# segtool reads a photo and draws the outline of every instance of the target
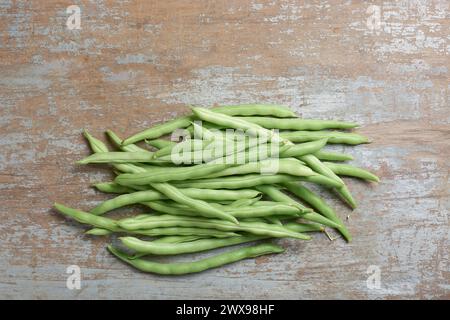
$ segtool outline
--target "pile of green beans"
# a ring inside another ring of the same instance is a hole
[[[352,209],[356,207],[356,201],[341,176],[358,178],[370,182],[379,182],[379,178],[371,172],[343,162],[353,160],[352,155],[325,150],[328,144],[356,145],[370,142],[368,138],[348,130],[356,128],[357,124],[344,121],[300,119],[288,107],[262,104],[249,104],[210,108],[191,107],[192,114],[160,124],[124,139],[109,129],[106,134],[114,150],[85,130],[83,134],[94,153],[76,163],[81,164],[110,164],[116,177],[112,181],[95,183],[94,188],[112,197],[87,210],[78,210],[55,202],[55,209],[60,213],[90,227],[84,233],[91,236],[118,237],[119,245],[107,245],[108,250],[120,260],[141,271],[165,275],[179,275],[199,272],[245,259],[285,251],[280,246],[270,242],[280,238],[296,240],[310,240],[313,232],[327,232],[326,228],[335,229],[349,242],[353,238],[340,217],[308,184],[313,184],[334,192]],[[171,256],[208,251],[229,246],[238,246],[234,249],[211,255],[201,260],[163,263],[152,261],[151,256]],[[124,216],[114,216],[116,210],[132,205],[140,213]],[[174,156],[183,156],[182,161]]]

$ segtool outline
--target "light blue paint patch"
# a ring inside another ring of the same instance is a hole
[[[128,54],[124,56],[120,56],[115,59],[118,64],[141,64],[152,63],[155,61],[156,57],[155,55],[145,55],[141,53],[137,54]]]
[[[12,0],[0,0],[0,9],[11,9],[13,3]]]
[[[133,79],[141,72],[129,71],[122,71],[124,72],[112,73],[110,74],[105,77],[105,80],[108,81],[114,82],[115,81],[128,81]]]

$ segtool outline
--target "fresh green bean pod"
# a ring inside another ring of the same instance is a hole
[[[132,218],[123,219],[118,221],[117,224],[124,229],[134,231],[132,230],[159,228],[176,227],[190,227],[194,226],[198,228],[212,229],[216,229],[224,231],[239,232],[246,232],[257,235],[265,235],[273,237],[290,237],[309,241],[310,237],[302,234],[290,231],[283,227],[264,223],[250,222],[241,222],[237,224],[227,221],[215,219],[207,219],[203,218],[166,215],[161,215],[159,216],[150,216],[146,218],[137,220]]]
[[[284,217],[297,216],[302,216],[303,213],[309,212],[312,210],[301,210],[300,208],[292,206],[288,204],[282,204],[274,202],[274,204],[262,206],[255,206],[235,207],[217,204],[218,203],[211,203],[211,205],[223,211],[232,216],[240,219],[259,218],[269,216],[280,216]],[[150,201],[148,202],[142,203],[156,211],[172,215],[179,215],[184,216],[199,217],[199,213],[186,206],[178,204],[158,201]]]
[[[145,241],[132,237],[121,237],[120,239],[125,246],[139,253],[142,253],[158,255],[175,255],[189,253],[200,252],[214,249],[229,246],[255,241],[268,238],[264,236],[251,236],[242,236],[219,239],[218,238],[212,239],[202,239],[190,242],[176,243],[164,243],[149,241]]]
[[[366,143],[370,143],[367,137],[354,133],[343,132],[335,131],[292,131],[290,132],[281,132],[280,135],[282,138],[287,139],[292,142],[297,143],[317,140],[326,138],[328,139],[327,143],[332,144],[343,144],[356,145]]]
[[[297,207],[305,213],[301,213],[301,218],[311,221],[315,222],[334,228],[339,228],[340,224],[337,223],[330,219],[315,212],[310,212],[306,211],[307,208],[284,193],[276,187],[269,185],[264,186],[258,186],[257,189],[267,195],[275,201],[283,203],[287,203]]]
[[[298,179],[299,180],[306,182],[314,183],[317,184],[322,185],[333,188],[339,188],[343,186],[343,182],[338,181],[336,180],[320,174],[315,174],[317,175],[309,176],[299,176]]]
[[[200,272],[209,269],[214,268],[245,259],[273,253],[280,253],[284,251],[281,247],[273,244],[262,244],[250,247],[242,248],[228,252],[222,253],[208,258],[193,262],[183,263],[168,263],[168,264],[153,262],[142,259],[130,259],[130,257],[110,245],[108,247],[110,252],[123,261],[144,272],[168,275],[179,275]]]
[[[184,180],[200,178],[206,176],[215,172],[223,170],[231,165],[226,164],[201,164],[189,167],[176,167],[169,170],[162,168],[155,168],[154,170],[133,174],[123,174],[116,177],[114,181],[119,184],[127,186],[130,185],[146,185],[150,183]]]
[[[193,120],[193,116],[186,116],[184,117],[178,118],[167,122],[156,125],[155,126],[133,135],[124,140],[121,144],[125,146],[146,139],[150,140],[158,138],[167,134],[171,133],[177,129],[185,128],[189,126]]]
[[[291,222],[284,224],[284,228],[285,227],[295,232],[301,232],[299,233],[310,232],[322,232],[326,229],[325,228],[319,224],[315,223],[301,223]]]
[[[104,183],[100,183],[94,184],[94,187],[100,191],[106,193],[116,193],[121,194],[134,192],[135,190],[131,188],[123,186],[120,185],[113,182],[102,182]]]
[[[154,237],[184,237],[192,239],[187,241],[191,241],[196,240],[200,238],[225,238],[241,236],[239,234],[232,232],[228,232],[222,231],[215,229],[209,229],[190,227],[169,227],[167,228],[156,228],[145,230],[136,230],[132,231],[119,228],[113,232],[109,230],[100,228],[93,228],[85,232],[85,234],[92,235],[101,236],[110,235],[113,233],[119,233],[136,235]],[[158,241],[159,239],[153,240]]]
[[[161,149],[172,145],[172,146],[176,144],[176,142],[168,140],[162,139],[156,139],[152,140],[145,140],[146,143],[151,146],[158,149]]]
[[[90,146],[90,147],[94,153],[107,152],[108,150],[107,146],[101,141],[95,138],[85,129],[84,128],[83,133],[84,137],[87,139]]]
[[[356,167],[351,165],[343,164],[338,164],[330,162],[324,162],[324,164],[336,174],[339,175],[349,176],[363,179],[369,181],[375,182],[379,182],[380,181],[378,177],[370,172],[361,168]]]
[[[182,182],[174,182],[174,186],[175,185],[180,188],[189,188],[214,189],[233,189],[250,188],[258,185],[267,184],[274,184],[286,182],[299,180],[300,177],[282,174],[270,175],[248,174],[249,175],[235,176],[226,177],[220,178],[202,179],[196,180],[190,180]]]
[[[178,190],[179,189],[167,183],[152,183],[151,186],[155,189],[174,201],[178,203],[183,204],[197,211],[199,215],[210,218],[215,218],[224,220],[232,222],[238,225],[238,220],[230,214],[226,213],[218,208],[213,206],[206,202],[198,199],[194,199],[187,196]]]
[[[320,160],[323,161],[346,161],[355,159],[353,157],[353,156],[346,154],[341,153],[324,151],[321,150],[314,153],[312,154]]]
[[[106,133],[111,142],[118,148],[123,151],[126,152],[150,152],[149,150],[145,149],[133,144],[124,145],[120,144],[122,143],[122,139],[116,134],[112,131],[107,129]]]
[[[116,232],[121,229],[117,225],[115,220],[110,219],[105,217],[98,216],[79,210],[67,207],[59,203],[55,203],[54,206],[61,214],[71,217],[77,221],[81,223],[90,225],[98,228],[105,229]]]
[[[144,152],[108,152],[96,153],[89,156],[81,160],[77,161],[77,164],[103,163],[133,163],[137,162],[150,163],[155,162],[155,159],[153,159],[153,153],[147,151]]]
[[[255,124],[267,129],[294,130],[315,130],[313,131],[328,129],[349,129],[354,128],[358,126],[358,124],[349,122],[336,121],[332,120],[324,120],[302,119],[298,118],[292,119],[284,119],[264,117],[235,117],[237,118],[253,124]]]
[[[310,168],[319,173],[330,178],[342,183],[343,184],[335,189],[341,196],[350,206],[352,208],[356,208],[357,204],[347,187],[344,183],[342,179],[337,176],[334,172],[313,155],[307,155],[299,157],[300,160],[305,162]]]
[[[336,228],[344,237],[349,243],[353,237],[351,235],[342,221],[331,207],[322,199],[313,192],[301,184],[297,183],[285,183],[284,186],[292,193],[310,205],[316,210],[324,216],[331,220],[340,225],[340,226]]]
[[[266,173],[270,172],[274,174],[279,174],[279,173],[292,175],[295,176],[307,176],[318,175],[309,168],[303,165],[297,159],[293,158],[286,158],[284,159],[267,159],[262,161],[256,162],[252,162],[237,166],[227,168],[227,169],[211,174],[203,178],[214,178],[227,176],[238,175],[253,173]]]
[[[163,156],[170,155],[175,150],[181,150],[185,152],[190,152],[200,150],[202,150],[213,141],[211,140],[188,139],[173,145],[170,145],[163,148],[154,153],[154,158],[158,158]]]
[[[192,107],[191,109],[196,116],[202,120],[215,124],[229,128],[244,130],[249,134],[253,136],[258,136],[265,137],[269,141],[275,141],[282,142],[282,140],[277,134],[258,125],[253,123],[251,123],[242,118],[230,116],[223,114],[219,114],[212,111],[204,108]]]
[[[319,139],[321,140],[317,140],[300,144],[295,145],[291,145],[286,151],[281,152],[281,157],[298,157],[316,152],[323,148],[326,144],[327,143],[327,139]]]

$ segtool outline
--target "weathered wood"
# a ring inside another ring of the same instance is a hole
[[[0,298],[146,298],[150,299],[215,298],[450,298],[449,233],[449,169],[450,147],[448,1],[371,1],[372,9],[367,2],[303,1],[75,1],[81,8],[81,30],[67,30],[67,1],[0,1],[0,201]],[[88,184],[109,179],[111,174],[100,166],[75,166],[74,161],[88,154],[88,148],[80,133],[84,127],[97,136],[110,127],[122,135],[128,135],[155,123],[187,112],[186,104],[202,105],[246,103],[251,102],[279,103],[289,105],[306,118],[340,119],[362,123],[360,131],[375,140],[372,144],[355,147],[332,147],[354,155],[355,163],[372,170],[381,177],[382,183],[373,186],[346,178],[360,206],[352,213],[331,194],[321,192],[347,221],[355,241],[348,245],[341,239],[331,242],[319,234],[311,242],[281,241],[288,249],[285,254],[245,261],[197,275],[173,278],[148,275],[137,272],[119,262],[105,251],[106,240],[82,235],[80,226],[57,215],[50,209],[54,200],[79,208],[89,209],[105,198],[90,188]],[[81,266],[81,290],[66,289],[66,268],[70,265]],[[370,265],[379,266],[381,273],[381,289],[369,289],[366,282]],[[380,8],[380,28],[365,21]]]

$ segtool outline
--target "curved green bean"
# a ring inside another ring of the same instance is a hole
[[[287,203],[297,207],[304,212],[299,216],[304,219],[315,222],[334,228],[340,227],[341,226],[334,221],[315,212],[307,211],[307,208],[284,193],[276,187],[269,185],[265,186],[258,186],[257,189],[267,195],[275,201],[282,203]]]
[[[219,254],[208,258],[193,262],[185,263],[168,263],[168,264],[153,262],[141,259],[130,259],[130,257],[110,245],[108,247],[110,252],[123,261],[144,272],[168,275],[178,275],[199,272],[248,258],[251,258],[263,255],[275,253],[280,253],[284,251],[281,247],[273,244],[259,244],[261,245],[243,248]]]
[[[94,187],[100,191],[106,193],[116,193],[121,194],[134,192],[135,190],[131,188],[120,185],[113,182],[104,182],[100,183],[94,184]]]
[[[232,167],[222,170],[204,177],[205,178],[214,178],[235,175],[239,175],[253,173],[261,173],[270,172],[274,174],[278,174],[280,173],[287,174],[295,176],[307,176],[318,175],[314,172],[308,167],[302,165],[300,161],[294,158],[285,158],[283,159],[268,159],[257,162],[252,162],[237,166]]]
[[[228,246],[245,243],[268,238],[264,236],[253,236],[243,236],[220,239],[202,239],[190,242],[176,243],[165,243],[141,240],[134,237],[121,237],[120,240],[126,247],[140,253],[159,255],[173,255],[198,252],[205,251]]]
[[[270,175],[248,174],[249,175],[235,176],[226,177],[220,178],[202,179],[196,180],[190,180],[182,182],[174,182],[174,185],[181,188],[190,188],[213,189],[231,189],[250,188],[258,185],[267,184],[274,184],[298,180],[303,177],[294,176],[282,174]]]
[[[290,132],[281,132],[280,135],[282,138],[287,139],[295,143],[311,141],[325,138],[329,139],[327,143],[334,144],[343,144],[356,145],[366,143],[370,143],[367,137],[354,133],[343,132],[335,131],[292,131]]]
[[[374,182],[378,182],[380,181],[378,177],[370,172],[364,169],[356,167],[351,165],[343,164],[338,164],[330,162],[324,162],[325,165],[335,173],[335,174],[360,178],[365,180]]]
[[[308,155],[302,156],[298,158],[304,162],[313,170],[321,174],[337,181],[338,182],[342,183],[342,185],[336,188],[336,190],[351,208],[356,208],[357,204],[347,187],[344,183],[342,179],[337,176],[334,172],[313,155]]]
[[[284,119],[264,117],[235,117],[241,120],[254,124],[255,124],[267,129],[295,130],[315,130],[313,131],[328,129],[349,129],[354,128],[359,126],[355,123],[330,120],[324,120],[302,119],[298,118],[292,119]]]
[[[281,157],[297,157],[317,152],[325,146],[327,142],[327,139],[319,139],[321,140],[317,140],[300,144],[292,145],[285,151],[281,152]]]
[[[189,167],[175,167],[168,170],[164,168],[156,168],[153,170],[140,173],[130,174],[122,174],[116,177],[114,181],[119,184],[127,186],[128,185],[146,185],[155,182],[162,182],[193,179],[203,177],[215,172],[223,170],[231,165],[225,164],[200,164]]]
[[[314,208],[320,213],[324,216],[331,220],[340,225],[340,226],[336,228],[344,237],[349,243],[351,241],[352,237],[344,224],[333,209],[322,199],[310,190],[304,186],[298,183],[285,183],[284,186],[292,193],[310,205]]]
[[[124,145],[120,144],[122,143],[122,139],[116,134],[111,130],[107,130],[106,133],[111,142],[118,148],[123,151],[128,152],[150,152],[149,150],[145,149],[133,144]]]
[[[355,159],[353,157],[353,156],[346,154],[333,152],[323,151],[321,150],[314,153],[312,154],[320,160],[323,161],[346,161]]]
[[[55,202],[54,207],[62,214],[71,217],[77,221],[81,223],[91,225],[98,228],[105,229],[112,231],[117,231],[121,229],[116,225],[116,221],[105,217],[98,216],[79,210],[67,207],[61,204]]]
[[[152,183],[151,186],[169,198],[173,200],[178,203],[183,204],[197,211],[199,215],[210,218],[215,218],[224,220],[232,222],[236,224],[239,223],[237,219],[231,215],[223,211],[218,208],[213,206],[206,202],[198,199],[194,199],[187,196],[178,190],[179,189],[167,183]]]
[[[293,232],[288,230],[282,226],[273,225],[264,223],[250,222],[240,222],[238,225],[228,221],[215,219],[209,219],[193,217],[167,215],[162,215],[158,216],[150,216],[146,218],[137,220],[132,218],[123,219],[118,221],[117,224],[124,229],[129,230],[150,229],[154,228],[181,227],[190,227],[194,226],[198,228],[212,229],[216,229],[224,231],[239,232],[246,232],[257,235],[265,235],[273,237],[287,237],[305,240],[309,240],[310,237],[302,234]]]
[[[175,145],[176,143],[176,142],[168,140],[162,139],[147,140],[146,138],[145,142],[149,145],[155,148],[160,149],[164,148],[168,146]]]

